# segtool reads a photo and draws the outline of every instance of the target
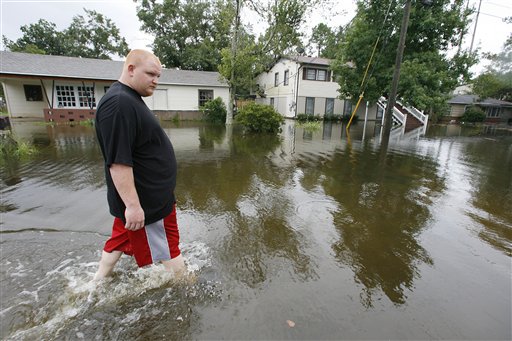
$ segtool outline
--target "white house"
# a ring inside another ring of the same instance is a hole
[[[331,60],[317,57],[298,56],[282,58],[267,72],[260,73],[256,80],[258,87],[258,95],[257,102],[271,105],[285,117],[293,118],[300,114],[311,114],[321,116],[328,114],[341,115],[351,115],[353,108],[353,101],[339,99],[339,84],[332,78],[332,72],[329,67]],[[380,119],[376,116],[381,113],[375,106],[369,110],[369,119]],[[365,103],[361,103],[356,114],[361,118],[364,118],[366,107]]]
[[[11,118],[23,117],[34,118],[44,118],[48,121],[78,121],[94,117],[96,105],[109,87],[121,74],[123,62],[117,61],[59,56],[42,55],[0,51],[0,80],[3,86],[7,109]],[[177,116],[181,119],[197,118],[199,114],[199,107],[208,100],[219,97],[227,104],[229,97],[229,88],[218,72],[192,71],[168,69],[163,69],[158,86],[153,96],[144,98],[148,106],[161,118],[168,119]]]

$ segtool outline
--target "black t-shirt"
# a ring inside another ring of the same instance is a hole
[[[157,119],[135,90],[119,82],[115,82],[99,102],[96,114],[96,131],[99,144],[105,160],[105,169],[107,188],[107,197],[111,214],[124,220],[125,206],[114,185],[110,173],[109,168],[113,163],[131,166],[133,170],[135,185],[141,205],[144,211],[146,225],[163,218],[171,212],[175,202],[174,191],[176,183],[177,166],[174,152],[171,142],[161,127]]]

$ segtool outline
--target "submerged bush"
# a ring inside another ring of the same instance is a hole
[[[272,106],[259,104],[253,102],[244,106],[239,112],[236,117],[236,121],[242,125],[248,130],[252,132],[258,132],[277,133],[281,131],[281,126],[284,122],[284,119]]]
[[[226,120],[227,112],[226,107],[221,97],[218,97],[214,99],[207,101],[204,106],[200,107],[200,111],[202,112],[204,120],[214,123],[224,123]]]
[[[482,109],[479,109],[481,108],[474,106],[470,106],[472,107],[467,108],[463,116],[461,117],[461,121],[466,122],[472,122],[470,123],[477,122],[482,122],[485,120],[486,116]]]
[[[37,150],[31,143],[26,141],[18,140],[7,134],[0,136],[0,150],[2,159],[17,158],[23,158],[37,154]]]
[[[321,121],[322,119],[323,118],[317,115],[300,113],[300,114],[297,115],[296,120],[300,122],[312,122]]]

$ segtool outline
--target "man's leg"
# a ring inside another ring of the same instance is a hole
[[[94,280],[99,280],[104,278],[110,275],[114,267],[121,256],[123,252],[121,251],[113,251],[110,253],[102,250],[102,255],[99,263],[99,267],[94,277]]]
[[[184,274],[185,274],[186,268],[182,255],[180,253],[180,255],[170,260],[168,260],[162,261],[162,263],[166,269],[167,271],[171,271],[175,273],[176,275],[180,276]]]

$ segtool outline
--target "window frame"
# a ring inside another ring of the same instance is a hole
[[[42,87],[41,85],[27,84],[23,84],[24,92],[26,101],[29,102],[42,102],[43,100],[43,92]]]
[[[77,108],[77,99],[75,91],[75,85],[55,85],[55,92],[57,103],[57,108]]]
[[[501,108],[499,107],[488,107],[485,112],[486,112],[486,117],[489,118],[499,118],[501,114]]]
[[[274,77],[274,85],[276,88],[279,84],[279,72],[275,72]]]
[[[325,110],[324,114],[327,115],[334,115],[334,112],[335,98],[326,98],[325,103]],[[328,103],[332,103],[331,110],[332,111],[328,112]]]
[[[213,100],[214,98],[214,90],[212,89],[198,89],[198,106],[199,108],[204,106],[204,104],[210,100]],[[203,96],[202,95],[202,91],[203,93],[203,95],[205,94],[209,94],[205,96]]]
[[[96,101],[95,97],[94,88],[93,86],[77,86],[77,90],[78,102],[80,108],[95,108],[96,106]]]
[[[315,97],[306,97],[305,100],[305,114],[308,115],[314,115],[315,109]],[[308,112],[308,102],[312,103],[311,112]]]
[[[284,84],[285,86],[289,85],[289,70],[285,70],[284,73]]]

